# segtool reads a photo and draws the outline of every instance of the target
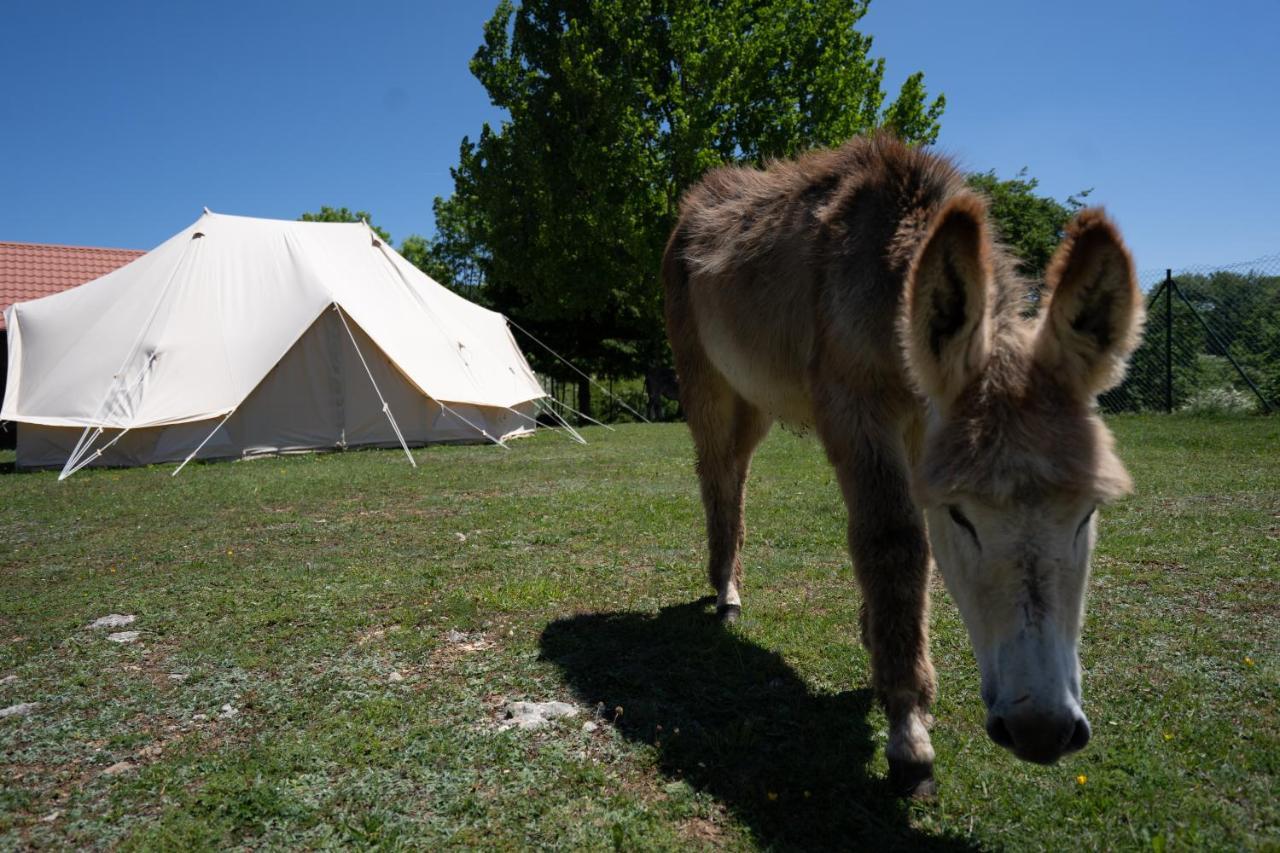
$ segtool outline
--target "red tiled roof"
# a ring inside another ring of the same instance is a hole
[[[0,329],[4,329],[3,311],[12,303],[26,301],[50,295],[94,280],[134,260],[146,252],[134,250],[7,242],[0,241]]]

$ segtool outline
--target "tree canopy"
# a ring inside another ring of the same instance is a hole
[[[345,207],[336,208],[322,205],[319,212],[305,212],[299,217],[299,221],[324,222],[357,222],[364,221],[379,237],[387,245],[394,246],[390,232],[374,223],[370,213],[362,210],[352,211]],[[403,240],[398,252],[410,262],[437,280],[444,276],[452,275],[450,270],[442,268],[430,252],[431,242],[419,235],[413,234]]]
[[[462,141],[452,197],[436,199],[437,233],[429,252],[440,278],[501,309],[591,372],[632,376],[666,360],[658,272],[664,243],[675,220],[679,195],[708,168],[731,161],[756,163],[836,143],[875,127],[888,127],[912,142],[933,141],[945,99],[928,99],[921,74],[911,75],[888,105],[883,87],[884,60],[871,56],[872,39],[856,30],[868,0],[527,0],[519,5],[502,0],[488,23],[470,68],[508,119]]]
[[[995,222],[1002,241],[1015,251],[1020,260],[1019,271],[1033,279],[1041,279],[1052,255],[1064,236],[1066,226],[1074,214],[1084,206],[1082,200],[1092,191],[1087,189],[1070,196],[1063,202],[1036,193],[1038,180],[1028,176],[1025,166],[1013,179],[1000,180],[993,171],[970,174],[968,184],[988,197],[990,214]]]
[[[386,244],[392,245],[392,240],[389,232],[373,223],[371,215],[366,211],[352,211],[345,207],[336,208],[322,205],[319,212],[305,212],[299,217],[299,221],[318,222],[334,222],[347,223],[364,221]]]

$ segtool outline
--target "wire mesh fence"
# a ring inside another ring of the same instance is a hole
[[[1216,267],[1202,266],[1139,276],[1147,297],[1147,320],[1144,341],[1133,356],[1124,383],[1099,397],[1099,406],[1106,412],[1178,411],[1233,413],[1280,411],[1280,254],[1253,261]]]
[[[1207,414],[1280,413],[1280,253],[1252,261],[1219,266],[1200,266],[1140,273],[1138,278],[1147,300],[1147,316],[1144,340],[1132,357],[1123,383],[1099,397],[1099,406],[1105,413],[1187,411]],[[607,423],[636,420],[619,401],[657,421],[679,417],[673,374],[668,387],[659,387],[663,408],[654,412],[645,376],[623,380],[599,379],[608,386],[590,389],[590,413]],[[540,377],[551,398],[543,404],[571,422],[579,422],[575,408],[582,401],[575,382],[549,376]]]

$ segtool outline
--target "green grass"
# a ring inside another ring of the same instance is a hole
[[[175,480],[166,468],[82,472],[61,485],[53,473],[12,474],[11,453],[0,462],[0,615],[1,702],[39,702],[31,716],[0,720],[0,847],[320,847],[589,848],[1276,849],[1280,842],[1277,776],[1280,771],[1280,420],[1124,416],[1111,421],[1139,493],[1103,512],[1083,650],[1086,704],[1096,736],[1087,750],[1050,769],[1022,764],[986,740],[974,662],[953,604],[935,583],[932,644],[940,681],[935,738],[941,794],[934,804],[901,804],[884,791],[886,722],[868,694],[868,658],[856,639],[858,596],[844,549],[844,508],[816,443],[776,430],[758,454],[751,486],[744,621],[728,632],[714,625],[705,599],[701,518],[687,432],[677,424],[588,430],[585,449],[552,434],[497,447],[436,447],[415,451],[416,471],[394,450],[190,466]],[[519,699],[573,701],[583,716],[534,732],[497,730],[503,704]],[[138,614],[139,644],[117,646],[84,626],[109,612]]]

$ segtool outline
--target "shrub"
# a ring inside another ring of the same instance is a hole
[[[1181,408],[1183,412],[1196,415],[1233,415],[1254,414],[1257,409],[1257,399],[1250,393],[1229,387],[1212,387],[1199,390],[1192,394]]]

